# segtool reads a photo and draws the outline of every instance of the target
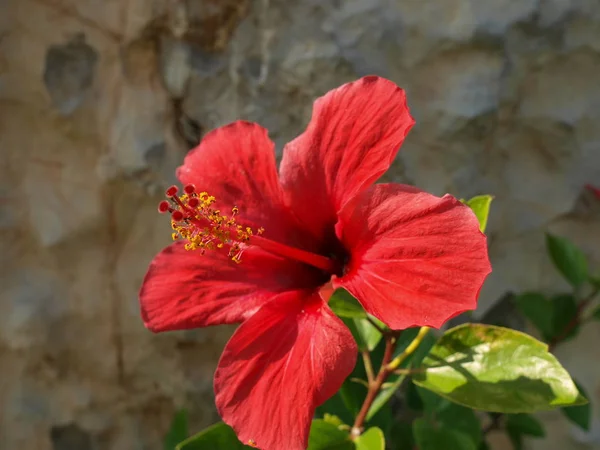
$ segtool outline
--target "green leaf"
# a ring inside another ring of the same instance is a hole
[[[521,312],[540,332],[545,340],[551,340],[553,333],[553,310],[552,305],[548,299],[541,293],[523,293],[523,294],[516,296],[514,300],[518,308]]]
[[[415,386],[416,391],[420,397],[425,413],[429,415],[432,415],[440,411],[449,406],[451,402],[435,393],[429,390],[422,388],[418,386]]]
[[[491,203],[494,197],[490,195],[479,195],[481,196],[476,196],[468,200],[460,200],[472,209],[476,216],[479,222],[481,232],[485,232],[487,224],[490,207]]]
[[[395,423],[391,431],[391,448],[396,449],[407,449],[409,450],[415,448],[415,442],[412,429],[412,424],[404,421],[400,421]]]
[[[174,450],[179,443],[183,441],[187,438],[189,434],[188,429],[188,411],[184,409],[177,412],[174,416],[172,420],[170,428],[164,440],[164,446],[163,446],[165,450]]]
[[[567,239],[547,233],[546,236],[546,243],[548,251],[555,266],[570,284],[577,288],[584,284],[588,278],[588,269],[586,257],[582,251]]]
[[[356,446],[356,450],[385,450],[385,439],[382,430],[376,427],[371,427],[358,437],[355,441]]]
[[[578,313],[577,299],[572,294],[562,294],[552,297],[551,302],[553,305],[553,317],[554,335],[551,337],[558,339],[562,342],[575,336],[579,332],[580,326],[579,324],[573,327],[569,332],[565,334],[566,329],[576,317]]]
[[[244,445],[240,442],[232,428],[222,422],[214,425],[187,439],[176,446],[175,450],[204,450],[208,449],[215,450],[229,450],[252,449],[252,447]]]
[[[327,413],[325,413],[323,419],[324,421],[333,425],[337,427],[338,427],[345,424],[344,423],[338,416]]]
[[[337,316],[347,318],[366,318],[367,314],[358,300],[345,290],[340,288],[335,291],[331,297],[328,304]]]
[[[596,308],[592,315],[593,318],[599,320],[600,320],[600,307],[599,307],[597,308]]]
[[[522,435],[537,437],[545,437],[545,431],[541,422],[531,415],[527,414],[508,414],[506,420],[506,426],[507,430],[514,430],[515,433]]]
[[[388,403],[382,406],[371,418],[371,419],[366,422],[367,427],[376,427],[382,430],[386,439],[386,441],[392,430],[396,425],[396,420],[395,415],[390,404]]]
[[[531,415],[527,414],[512,414],[507,416],[506,423],[505,425],[507,434],[512,443],[515,450],[523,450],[523,436],[528,436],[541,438],[545,436],[545,432],[541,423]]]
[[[436,344],[423,362],[424,371],[414,375],[413,379],[415,383],[455,402],[471,408],[504,413],[527,413],[539,410],[548,410],[562,406],[582,404],[586,401],[580,397],[576,386],[567,372],[547,349],[547,345],[526,334],[506,328],[479,324],[466,324],[448,330]]]
[[[405,396],[405,400],[408,407],[410,409],[417,412],[421,412],[424,411],[425,406],[421,397],[419,390],[421,389],[415,384],[411,382],[406,385]]]
[[[316,412],[316,416],[324,418],[328,415],[333,415],[340,418],[344,423],[352,423],[354,419],[354,413],[348,409],[344,400],[339,390],[336,394],[331,397],[324,403],[317,408]]]
[[[351,450],[355,449],[354,443],[350,440],[349,433],[340,429],[336,426],[324,420],[318,419],[314,419],[311,425],[309,437],[308,450]]]
[[[369,411],[366,419],[368,421],[393,397],[394,393],[398,390],[406,376],[401,375],[392,377],[388,381],[390,385],[379,392],[372,405]],[[402,368],[411,367],[419,364],[435,343],[435,337],[430,333],[426,335],[421,344],[414,353],[407,358],[401,366]],[[420,328],[409,328],[403,332],[399,338],[396,350],[393,356],[396,357],[406,349],[418,333]]]
[[[393,354],[393,358],[392,359],[398,356],[406,350],[406,349],[419,333],[420,327],[414,327],[403,330],[397,340],[396,348]]]
[[[421,363],[423,359],[429,352],[437,340],[433,333],[430,330],[425,336],[418,348],[399,366],[402,368],[418,367]],[[397,347],[393,355],[393,359],[404,352],[418,334],[420,327],[405,329],[398,339]]]
[[[413,421],[413,433],[419,450],[477,450],[477,446],[469,436],[461,432],[445,426],[441,426],[431,423],[429,420],[421,418]]]
[[[343,318],[344,323],[348,326],[356,341],[358,346],[361,350],[365,349],[369,351],[372,351],[382,339],[382,334],[371,324],[365,319],[361,319]]]
[[[568,335],[563,335],[568,325],[576,316],[578,312],[577,302],[574,296],[569,294],[558,295],[549,300],[540,293],[525,293],[515,297],[515,302],[518,308],[522,313],[541,333],[545,341],[550,341],[561,336],[562,340],[574,336],[578,331],[578,327],[574,327]]]
[[[435,414],[435,420],[448,428],[462,433],[470,438],[476,447],[478,447],[482,440],[482,431],[480,421],[472,409],[457,404],[451,403]]]
[[[486,441],[482,441],[479,446],[478,449],[479,450],[490,450],[490,448],[487,442]]]
[[[561,409],[562,412],[570,421],[586,431],[590,430],[592,411],[591,403],[587,403],[582,405],[576,406],[566,407]],[[579,391],[582,398],[589,398],[583,387],[575,380],[575,383]]]
[[[512,429],[507,429],[506,432],[513,446],[513,450],[523,450],[523,436],[519,433]]]
[[[446,399],[429,390],[416,386],[416,389],[424,405],[426,417],[433,423],[462,433],[470,438],[476,447],[482,441],[482,434],[480,421],[472,409],[453,403]]]
[[[368,412],[366,419],[368,421],[387,403],[398,389],[402,383],[405,378],[405,375],[400,375],[389,381],[392,383],[390,386],[380,390],[380,391],[373,402]]]

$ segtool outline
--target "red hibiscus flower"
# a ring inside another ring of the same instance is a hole
[[[326,304],[332,289],[343,287],[356,297],[367,311],[394,329],[422,326],[438,327],[461,312],[475,308],[480,287],[490,271],[485,239],[471,210],[449,195],[439,198],[409,186],[397,184],[372,184],[387,170],[414,122],[407,107],[404,91],[386,79],[366,77],[335,89],[316,101],[307,131],[285,146],[278,175],[273,147],[266,130],[253,123],[237,122],[212,131],[188,155],[176,174],[185,187],[181,198],[172,187],[158,209],[170,212],[177,242],[162,251],[152,260],[140,292],[141,310],[145,325],[154,332],[242,322],[221,355],[214,381],[217,408],[224,421],[233,427],[241,441],[266,450],[305,450],[311,420],[316,407],[333,395],[355,366],[357,351],[352,335]]]

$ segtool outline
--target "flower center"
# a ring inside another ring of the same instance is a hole
[[[197,193],[194,185],[185,185],[183,195],[177,196],[178,190],[177,186],[172,186],[165,192],[170,201],[163,200],[159,203],[158,210],[162,213],[171,212],[171,224],[174,231],[172,235],[173,240],[183,239],[187,241],[185,245],[185,250],[200,250],[203,255],[206,250],[227,249],[229,257],[236,263],[241,263],[241,255],[246,245],[254,234],[254,229],[237,224],[235,216],[240,212],[237,207],[233,206],[230,217],[211,207],[215,201],[215,197],[211,196],[206,192]],[[264,228],[259,228],[256,233],[261,235]]]
[[[220,210],[212,208],[217,199],[206,192],[197,193],[194,185],[185,185],[183,195],[178,196],[178,187],[172,186],[166,190],[167,199],[160,202],[158,208],[159,213],[171,213],[171,224],[174,231],[172,235],[173,240],[186,240],[185,250],[200,250],[202,255],[208,250],[217,250],[222,249],[228,252],[228,257],[236,263],[240,264],[243,251],[251,245],[257,246],[268,252],[305,263],[325,271],[330,274],[335,274],[339,272],[339,264],[327,257],[283,244],[263,237],[264,228],[260,227],[255,231],[250,227],[238,224],[236,217],[239,213],[238,207],[234,206],[231,210],[231,216],[223,215]]]

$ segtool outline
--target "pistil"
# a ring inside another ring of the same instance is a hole
[[[181,239],[187,241],[184,246],[188,250],[200,250],[202,255],[207,250],[223,249],[228,251],[228,255],[235,263],[240,263],[242,254],[246,248],[253,245],[273,254],[298,261],[312,266],[331,274],[337,273],[339,267],[335,260],[321,255],[296,248],[262,237],[264,231],[262,227],[255,231],[251,228],[237,223],[236,217],[240,211],[235,205],[231,210],[231,216],[226,216],[212,206],[217,199],[205,192],[197,193],[194,185],[185,185],[183,195],[178,196],[178,189],[175,185],[166,190],[166,195],[169,200],[160,202],[158,208],[160,213],[171,213],[171,223],[174,231],[172,235],[173,240]]]

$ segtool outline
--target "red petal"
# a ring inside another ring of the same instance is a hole
[[[429,326],[437,328],[459,313],[475,308],[479,291],[487,275],[491,272],[485,235],[480,232],[478,221],[471,210],[450,195],[440,198],[409,186],[394,184],[381,184],[374,187],[352,202],[342,211],[337,231],[351,255],[347,274],[335,281],[334,285],[345,287],[362,303],[366,310],[395,330],[416,326]]]
[[[240,322],[250,316],[261,306],[276,295],[285,290],[302,288],[314,285],[318,282],[313,276],[320,276],[308,267],[267,253],[255,247],[250,247],[244,251],[241,264],[234,263],[223,253],[217,250],[207,252],[202,256],[199,251],[186,251],[181,241],[168,247],[156,256],[150,265],[139,294],[143,321],[148,328],[155,332],[182,329],[187,329],[220,324]]]
[[[315,102],[311,120],[306,131],[285,147],[280,169],[281,178],[289,203],[296,214],[317,235],[321,236],[327,227],[333,227],[336,221],[336,214],[347,201],[367,188],[381,176],[389,167],[405,137],[414,123],[406,104],[405,92],[389,80],[373,76],[369,76],[337,88]]]
[[[600,201],[600,188],[594,186],[590,184],[586,184],[585,186],[591,193],[595,195],[595,197],[599,199]]]
[[[227,345],[218,365],[214,381],[217,408],[224,421],[233,427],[242,443],[254,441],[261,450],[283,449],[288,450],[306,450],[310,424],[316,407],[333,395],[353,369],[356,361],[357,349],[351,333],[316,293],[308,294],[304,292],[287,292],[268,303],[239,327]]]
[[[277,173],[273,142],[269,139],[267,130],[254,123],[237,121],[208,133],[196,148],[187,155],[182,166],[178,168],[177,175],[182,184],[193,184],[198,192],[205,191],[216,197],[215,207],[226,214],[234,205],[239,208],[238,223],[258,228],[265,227],[267,237],[296,245],[302,245],[303,241],[297,226],[288,209],[283,202],[283,195]]]

